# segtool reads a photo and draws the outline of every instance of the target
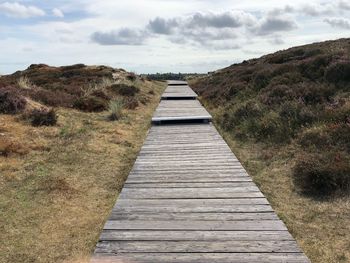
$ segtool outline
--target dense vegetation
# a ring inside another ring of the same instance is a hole
[[[331,41],[293,48],[273,54],[243,62],[218,71],[193,83],[194,88],[208,105],[216,110],[218,123],[221,128],[232,135],[236,140],[261,142],[267,146],[300,145],[299,149],[292,158],[295,162],[293,169],[293,180],[298,190],[304,194],[322,197],[338,194],[348,194],[350,189],[350,39],[342,39],[337,41]]]

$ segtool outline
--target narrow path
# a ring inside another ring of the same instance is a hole
[[[169,82],[169,86],[152,120],[154,124],[151,129],[109,219],[105,225],[96,248],[92,262],[164,263],[173,262],[193,263],[236,262],[310,262],[301,251],[283,223],[277,216],[266,199],[210,122],[211,116],[199,103],[189,87],[184,82]],[[170,93],[175,93],[175,100],[171,99]],[[192,100],[187,97],[192,95]]]

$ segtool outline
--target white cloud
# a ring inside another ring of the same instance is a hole
[[[252,33],[253,32],[258,35],[267,35],[272,34],[278,32],[285,32],[297,29],[297,25],[295,21],[292,18],[284,16],[277,16],[275,17],[269,16],[267,17],[262,19],[256,27],[252,29]]]
[[[55,8],[52,10],[52,14],[56,17],[63,18],[64,17],[64,13],[59,9],[57,8]]]
[[[34,6],[27,6],[20,4],[16,2],[12,3],[8,2],[3,2],[5,3],[0,4],[0,13],[7,15],[5,16],[20,18],[27,18],[34,17],[43,16],[45,15],[45,11]]]

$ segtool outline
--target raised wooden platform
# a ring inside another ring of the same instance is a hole
[[[186,85],[186,86],[188,85],[187,81],[175,80],[168,80],[167,82],[168,86],[177,85],[177,86],[182,85]]]
[[[135,263],[198,263],[293,262],[303,263],[309,261],[301,251],[283,223],[277,216],[267,200],[255,184],[212,124],[178,124],[156,126],[152,127],[120,195],[102,232],[93,257],[92,262]],[[162,101],[155,113],[155,118],[168,118],[174,116],[189,118],[203,113],[210,116],[197,101]]]
[[[197,95],[189,86],[185,85],[175,85],[171,86],[168,86],[163,94],[161,98],[164,100],[164,99],[169,100],[193,100],[197,98]]]
[[[154,114],[152,121],[154,124],[187,122],[209,122],[213,119],[211,116],[199,102],[198,100],[162,100],[159,105]]]

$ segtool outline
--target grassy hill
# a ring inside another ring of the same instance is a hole
[[[350,160],[350,39],[341,39],[336,41],[330,41],[297,47],[243,62],[215,72],[209,75],[192,81],[192,86],[200,95],[202,101],[212,113],[217,127],[276,209],[313,262],[350,262],[350,236],[343,233],[350,232],[349,224]]]
[[[32,65],[27,70],[0,77],[0,227],[1,231],[0,248],[0,262],[89,262],[89,257],[95,246],[104,223],[131,168],[148,130],[153,112],[165,87],[163,83],[147,81],[127,71],[101,66],[76,65],[56,68],[45,65]]]

